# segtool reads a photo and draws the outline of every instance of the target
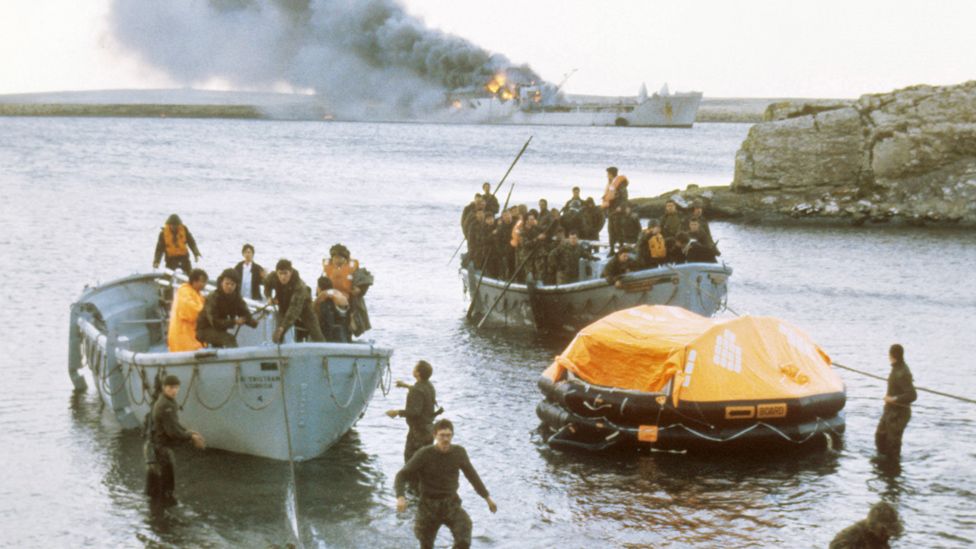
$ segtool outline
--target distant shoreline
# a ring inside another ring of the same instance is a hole
[[[204,90],[178,90],[113,90],[0,95],[0,117],[121,117],[144,118],[196,118],[290,120],[317,120],[330,119],[325,105],[317,97],[306,95],[244,92],[219,92]],[[705,97],[702,101],[696,117],[696,123],[761,123],[767,107],[774,103],[785,101],[806,101],[801,98],[711,98]]]

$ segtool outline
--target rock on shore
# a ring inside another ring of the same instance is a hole
[[[919,85],[889,93],[865,95],[853,102],[829,101],[772,104],[765,113],[766,121],[753,126],[737,154],[734,180],[730,187],[703,189],[695,187],[670,193],[644,203],[644,214],[657,215],[658,203],[673,195],[684,201],[702,200],[713,217],[729,217],[757,221],[803,220],[855,224],[888,222],[914,224],[960,225],[976,228],[976,80],[959,85],[938,87]]]
[[[734,180],[730,189],[736,193],[762,196],[760,202],[779,215],[839,218],[857,222],[899,219],[919,223],[923,222],[976,224],[976,81],[954,86],[916,86],[889,93],[865,95],[849,105],[842,102],[798,105],[772,105],[766,114],[770,121],[754,125],[737,154]]]

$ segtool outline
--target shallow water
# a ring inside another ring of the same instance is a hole
[[[158,227],[170,212],[179,212],[196,237],[211,275],[234,263],[244,240],[253,243],[264,266],[289,256],[306,280],[313,280],[330,245],[342,240],[377,278],[368,298],[374,329],[368,337],[395,348],[393,376],[405,380],[417,358],[431,360],[440,401],[457,425],[456,442],[465,446],[500,508],[493,516],[463,480],[461,494],[474,521],[474,545],[496,547],[594,546],[820,547],[882,497],[896,504],[907,528],[895,546],[966,546],[974,544],[976,406],[922,392],[906,435],[901,470],[884,470],[873,462],[873,430],[881,411],[882,382],[842,372],[848,385],[847,434],[840,451],[765,457],[563,454],[547,450],[536,430],[537,376],[565,343],[503,330],[479,332],[463,322],[466,306],[456,264],[446,262],[459,240],[459,211],[484,180],[497,181],[530,133],[534,142],[513,173],[513,201],[533,203],[542,196],[561,206],[573,184],[598,197],[605,165],[617,164],[632,182],[631,195],[651,195],[692,182],[716,185],[730,180],[734,153],[749,127],[740,125],[700,125],[690,131],[605,128],[553,128],[135,119],[0,119],[0,254],[13,270],[1,290],[0,343],[8,391],[0,404],[0,471],[0,546],[265,546],[288,543],[294,521],[307,547],[412,547],[412,512],[395,515],[392,480],[401,463],[405,426],[382,412],[403,405],[404,390],[378,396],[352,432],[322,458],[298,465],[293,489],[288,464],[211,450],[179,452],[177,474],[181,507],[160,517],[150,513],[142,493],[143,471],[139,434],[119,431],[93,391],[73,395],[66,371],[68,307],[85,285],[149,268]],[[976,316],[976,240],[970,233],[930,230],[753,227],[714,222],[713,233],[733,269],[728,302],[734,312],[782,317],[807,330],[837,362],[886,375],[886,347],[895,340],[905,345],[917,384],[970,396],[976,388],[970,360]],[[438,546],[451,544],[444,530]]]

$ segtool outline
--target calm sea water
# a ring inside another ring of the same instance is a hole
[[[289,256],[307,281],[314,279],[331,244],[344,241],[377,279],[368,301],[375,329],[368,336],[394,348],[393,376],[404,380],[420,357],[433,362],[439,400],[457,425],[456,442],[465,446],[501,509],[493,516],[463,480],[461,494],[474,521],[474,544],[487,547],[699,546],[706,547],[821,547],[881,498],[895,503],[907,527],[897,546],[968,546],[976,542],[976,406],[922,393],[907,431],[901,470],[882,469],[872,462],[874,426],[881,412],[882,382],[842,372],[848,386],[848,433],[839,452],[760,457],[645,455],[585,456],[547,450],[536,431],[537,376],[564,344],[510,331],[479,332],[464,323],[465,303],[456,263],[446,264],[459,239],[459,211],[485,180],[497,181],[530,133],[535,140],[512,175],[515,202],[562,204],[575,184],[587,195],[599,195],[606,165],[617,165],[632,181],[632,195],[650,195],[689,184],[723,184],[731,178],[734,154],[749,127],[738,125],[699,125],[691,130],[662,130],[122,119],[7,119],[0,119],[0,252],[9,273],[0,289],[0,343],[5,391],[0,403],[0,546],[226,546],[263,547],[292,541],[290,522],[297,521],[304,545],[322,547],[410,547],[413,510],[396,516],[392,480],[400,465],[405,426],[382,412],[403,405],[404,390],[377,396],[356,428],[324,457],[298,466],[294,507],[287,464],[217,451],[180,451],[177,473],[181,507],[159,518],[150,513],[142,492],[144,474],[138,433],[120,432],[93,392],[74,394],[66,373],[68,307],[85,285],[150,268],[157,230],[167,215],[178,211],[200,243],[204,267],[214,274],[237,261],[242,242],[252,242],[265,266]],[[713,223],[725,260],[734,267],[728,302],[736,312],[784,317],[807,330],[837,362],[886,375],[888,344],[903,342],[918,385],[973,396],[976,385],[971,356],[976,340],[976,240],[971,233],[929,230],[772,228]],[[451,544],[444,530],[438,546]]]

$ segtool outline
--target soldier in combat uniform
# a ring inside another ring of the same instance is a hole
[[[185,429],[179,421],[176,399],[180,389],[180,379],[173,375],[168,375],[164,380],[162,390],[153,406],[148,423],[149,442],[147,446],[147,463],[149,467],[147,473],[146,492],[153,502],[167,507],[178,504],[174,496],[175,482],[174,464],[175,460],[172,448],[190,441],[197,449],[205,448],[205,441],[199,433]]]
[[[418,449],[433,443],[434,439],[433,428],[433,421],[436,414],[436,390],[429,380],[432,375],[432,366],[424,360],[419,360],[413,371],[413,375],[416,381],[412,386],[401,381],[396,382],[398,387],[408,389],[405,409],[400,410],[392,409],[385,412],[390,418],[402,417],[406,418],[409,429],[404,448],[404,463],[408,462]]]
[[[486,500],[489,510],[493,513],[497,512],[497,507],[470,461],[464,447],[451,444],[454,432],[453,425],[449,420],[443,419],[434,424],[435,443],[420,449],[397,474],[395,480],[395,489],[397,496],[397,512],[406,511],[405,489],[408,478],[419,477],[420,485],[420,496],[414,528],[414,532],[422,549],[433,548],[438,530],[443,525],[448,526],[454,537],[454,547],[460,549],[470,548],[472,523],[470,517],[462,507],[457,491],[459,486],[459,471],[463,473],[478,494]]]
[[[896,510],[886,502],[878,502],[872,506],[866,519],[857,522],[838,533],[829,545],[829,549],[884,549],[890,547],[888,540],[901,534],[902,526]]]
[[[900,457],[902,438],[903,433],[911,417],[911,405],[917,398],[917,394],[913,384],[913,377],[907,365],[904,361],[904,348],[899,344],[895,344],[890,347],[889,358],[891,369],[887,382],[887,390],[884,399],[885,406],[875,434],[876,447],[878,452],[890,458],[896,459]]]

